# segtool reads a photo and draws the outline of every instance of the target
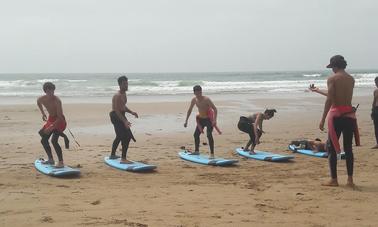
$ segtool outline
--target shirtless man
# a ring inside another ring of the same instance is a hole
[[[187,127],[188,120],[191,114],[194,105],[196,105],[198,109],[199,113],[199,124],[202,128],[207,127],[207,136],[209,144],[210,150],[210,158],[214,158],[214,142],[212,134],[213,129],[216,125],[217,119],[217,109],[209,97],[202,95],[202,89],[200,85],[193,86],[193,90],[195,97],[191,101],[191,103],[187,112],[187,116],[183,127]],[[195,151],[191,154],[198,155],[199,153],[200,136],[201,132],[199,128],[200,127],[196,127],[194,134],[195,146]],[[211,120],[208,115],[210,107],[214,112],[214,116],[212,120]]]
[[[375,90],[373,94],[373,98],[372,109],[371,117],[374,123],[375,134],[376,140],[376,145],[371,149],[378,149],[378,77],[376,77],[375,80],[375,84],[377,88]]]
[[[48,158],[49,159],[41,163],[53,165],[54,161],[49,143],[49,139],[52,134],[52,140],[51,140],[59,161],[56,165],[57,168],[61,168],[64,167],[63,159],[62,150],[58,142],[59,135],[65,137],[66,146],[67,148],[68,142],[67,144],[68,139],[63,132],[66,127],[66,122],[63,113],[61,100],[56,96],[54,94],[55,89],[55,85],[51,82],[47,82],[43,84],[43,89],[46,94],[42,96],[37,99],[37,104],[41,112],[43,121],[47,121],[43,127],[39,132],[42,138],[41,142],[47,154]],[[43,107],[45,107],[49,115],[48,119],[45,113]]]
[[[120,158],[116,154],[116,150],[120,142],[122,143],[122,154],[120,163],[131,163],[126,157],[129,144],[131,139],[135,140],[130,129],[131,123],[127,119],[125,115],[126,112],[131,114],[138,118],[138,114],[129,109],[126,105],[127,101],[126,91],[128,90],[128,79],[125,75],[118,78],[119,91],[113,96],[112,101],[112,110],[109,115],[110,115],[110,119],[114,127],[115,132],[117,137],[113,141],[111,154],[109,158],[114,159]]]
[[[328,114],[328,132],[330,144],[329,155],[329,161],[331,180],[321,185],[328,186],[338,186],[337,171],[337,159],[339,159],[341,150],[338,140],[342,132],[343,134],[343,145],[345,154],[348,178],[347,182],[347,186],[354,187],[353,178],[353,169],[354,159],[352,149],[352,145],[353,133],[357,126],[356,122],[355,111],[352,106],[353,89],[355,83],[354,78],[345,71],[347,63],[342,55],[335,55],[330,59],[330,63],[326,68],[332,68],[334,74],[328,78],[327,83],[328,91],[321,91],[314,86],[310,86],[311,90],[319,93],[327,97],[324,107],[323,115],[319,124],[319,129],[323,131],[326,118]]]

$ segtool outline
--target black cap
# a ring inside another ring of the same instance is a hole
[[[345,69],[345,68],[347,64],[347,63],[344,58],[344,57],[340,55],[336,55],[330,58],[330,63],[325,67],[330,68],[335,68],[333,67],[341,68]]]

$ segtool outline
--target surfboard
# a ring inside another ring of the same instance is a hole
[[[236,151],[239,155],[249,158],[258,160],[267,161],[278,162],[282,161],[286,161],[294,158],[294,156],[286,155],[274,154],[274,153],[256,150],[253,151],[257,154],[250,154],[249,151],[243,151],[245,150],[241,148],[237,148]]]
[[[150,171],[156,168],[158,166],[146,164],[141,162],[131,161],[133,163],[127,164],[120,164],[121,158],[113,159],[109,159],[109,157],[105,157],[104,160],[106,164],[114,168],[121,170],[137,172],[148,171]]]
[[[34,162],[34,164],[35,168],[42,173],[47,175],[56,177],[73,176],[81,174],[79,169],[75,169],[68,166],[64,166],[63,168],[57,168],[53,165],[49,164],[44,164],[41,162],[45,160],[42,159],[39,159]]]
[[[311,150],[303,149],[298,149],[292,144],[289,145],[289,150],[290,150],[297,153],[303,154],[320,158],[328,158],[328,152],[324,152],[320,151],[319,152],[315,152]],[[345,152],[341,152],[341,158],[344,159],[345,157]]]
[[[201,154],[197,155],[193,155],[189,152],[185,150],[181,150],[178,154],[179,154],[180,158],[185,159],[183,160],[190,161],[196,163],[207,165],[220,166],[227,166],[232,165],[238,162],[238,160],[230,159],[218,158],[210,159],[208,155],[203,155]]]

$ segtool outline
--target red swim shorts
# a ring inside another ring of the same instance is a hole
[[[57,130],[59,132],[63,132],[66,128],[67,123],[66,122],[63,116],[63,121],[62,121],[57,125],[55,126],[55,130]],[[49,127],[56,121],[57,117],[55,117],[49,116],[47,121],[43,127],[43,129],[45,129]]]

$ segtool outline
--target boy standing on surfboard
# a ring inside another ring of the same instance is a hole
[[[195,147],[195,151],[190,154],[199,155],[199,151],[200,137],[201,131],[205,126],[207,129],[207,136],[209,144],[210,150],[210,157],[214,159],[214,142],[212,134],[213,129],[217,124],[217,109],[209,97],[202,95],[202,89],[200,85],[193,86],[193,90],[195,97],[192,98],[191,103],[187,112],[186,121],[185,119],[184,127],[187,127],[188,120],[191,114],[194,105],[196,105],[199,113],[197,126],[194,133]],[[210,118],[209,113],[213,114]],[[214,111],[209,111],[211,109]]]
[[[49,139],[52,134],[52,143],[59,160],[55,167],[60,168],[64,167],[63,159],[62,150],[58,142],[59,135],[65,137],[66,149],[68,146],[68,140],[67,136],[63,132],[66,127],[66,121],[63,113],[61,100],[56,96],[54,94],[55,89],[55,85],[51,82],[47,82],[43,84],[43,89],[46,94],[42,96],[37,99],[37,104],[41,112],[43,121],[47,121],[43,127],[39,132],[42,138],[41,142],[48,156],[48,160],[41,162],[44,164],[54,164],[54,160],[52,155],[51,148],[49,143]],[[43,109],[43,105],[49,114],[48,119]]]
[[[249,140],[244,148],[244,151],[249,151],[250,155],[255,155],[254,149],[256,145],[260,144],[260,139],[262,135],[262,133],[266,133],[262,130],[263,121],[271,119],[277,111],[274,109],[267,109],[263,112],[265,113],[259,112],[254,114],[247,117],[241,115],[238,125],[239,130],[248,134],[249,134],[250,140]],[[251,146],[251,149],[248,148]]]
[[[138,118],[138,114],[129,109],[126,105],[127,101],[126,91],[128,90],[128,79],[125,75],[118,78],[119,91],[113,96],[112,101],[112,110],[109,115],[115,131],[116,137],[113,142],[112,146],[112,150],[109,159],[116,159],[118,158],[115,153],[118,146],[121,141],[122,145],[122,155],[120,163],[128,164],[133,162],[126,159],[127,150],[128,150],[129,143],[131,139],[135,140],[130,129],[131,123],[127,119],[125,115],[126,112],[131,114]]]

